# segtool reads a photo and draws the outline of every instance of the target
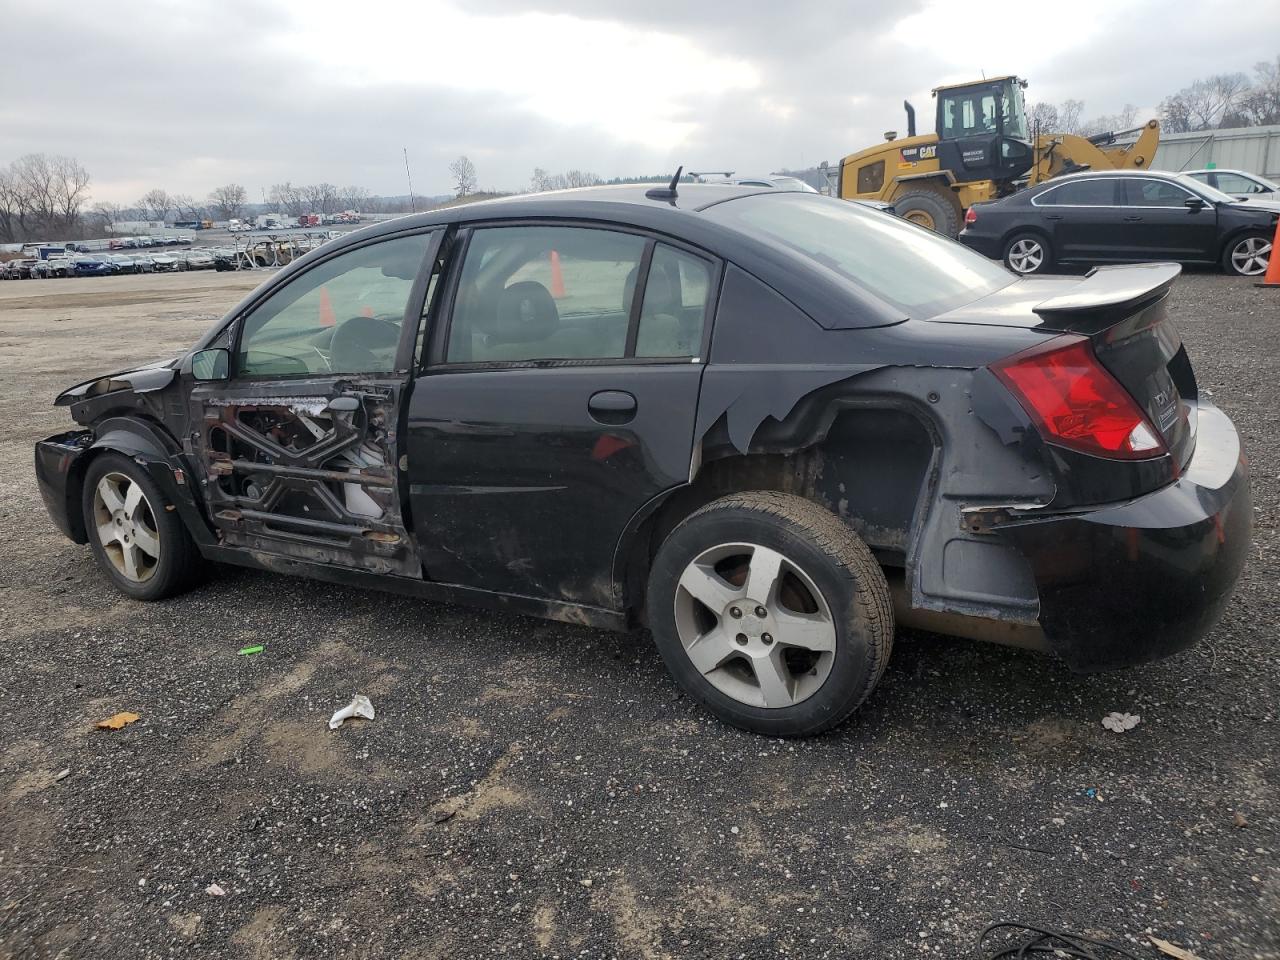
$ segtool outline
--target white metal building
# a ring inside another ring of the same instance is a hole
[[[1178,133],[1162,133],[1151,169],[1174,171],[1194,170],[1212,166],[1218,168],[1237,169],[1280,180],[1280,125],[1252,127]]]

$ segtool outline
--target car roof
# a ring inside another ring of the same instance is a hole
[[[1219,168],[1203,168],[1184,172],[1188,174],[1192,174],[1203,173],[1207,174],[1212,173],[1227,173],[1240,175],[1252,178],[1264,179],[1258,174],[1235,168]]]
[[[678,184],[675,197],[664,196],[668,183],[599,186],[491,199],[384,220],[345,234],[292,261],[261,288],[250,295],[227,316],[247,310],[266,288],[277,286],[321,259],[328,259],[362,244],[435,227],[482,225],[494,222],[543,224],[556,221],[587,221],[602,228],[628,228],[669,237],[733,264],[766,283],[811,317],[846,316],[850,327],[879,326],[908,319],[902,311],[847,282],[812,259],[785,250],[750,231],[700,214],[717,205],[756,195],[774,199],[802,196],[807,201],[841,203],[808,191],[774,187],[752,187],[729,184]],[[207,346],[219,330],[215,327],[198,346]]]

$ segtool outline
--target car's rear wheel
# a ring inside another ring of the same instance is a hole
[[[715,501],[692,514],[666,538],[653,562],[647,601],[649,625],[668,669],[686,691],[724,721],[766,735],[795,736],[819,733],[842,722],[867,698],[882,674],[892,646],[894,624],[887,581],[869,549],[843,521],[819,505],[796,496],[764,491],[731,495]]]
[[[1234,239],[1227,244],[1222,260],[1223,269],[1226,273],[1242,276],[1260,276],[1266,273],[1272,251],[1272,238],[1262,233],[1252,233]]]
[[[1018,275],[1030,275],[1045,272],[1052,266],[1052,255],[1049,243],[1044,237],[1035,233],[1025,232],[1014,235],[1006,244],[1003,256],[1005,264]]]
[[[86,472],[83,501],[84,522],[92,550],[99,565],[121,592],[139,600],[157,600],[182,592],[194,583],[201,568],[201,557],[182,522],[142,467],[119,454],[109,453],[97,457]]]

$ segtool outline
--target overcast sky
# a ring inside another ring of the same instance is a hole
[[[0,0],[0,165],[31,151],[77,157],[92,173],[94,200],[130,203],[153,186],[201,197],[223,182],[242,182],[255,200],[274,182],[357,184],[383,195],[406,193],[402,147],[407,147],[417,193],[449,193],[448,163],[461,153],[474,160],[481,188],[524,189],[535,165],[556,173],[575,166],[607,177],[686,168],[761,172],[829,161],[879,140],[886,129],[905,130],[900,101],[908,97],[931,128],[931,86],[1012,72],[1029,79],[1028,101],[1082,99],[1086,116],[1117,112],[1127,101],[1148,109],[1198,76],[1242,70],[1280,53],[1280,2],[1247,3],[1230,17],[1188,0],[1079,0],[1060,6],[931,2],[927,0],[757,3],[711,0],[481,0],[407,3],[243,0],[73,3]]]

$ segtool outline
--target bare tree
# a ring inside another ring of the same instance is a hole
[[[1170,132],[1180,132],[1216,129],[1224,125],[1224,120],[1240,124],[1251,92],[1248,77],[1241,73],[1216,75],[1198,80],[1162,101],[1160,108],[1162,123]]]
[[[1169,133],[1177,133],[1188,132],[1193,130],[1190,106],[1181,94],[1176,94],[1167,97],[1161,101],[1158,107],[1162,131]]]
[[[171,202],[175,212],[175,219],[186,221],[204,220],[207,211],[205,206],[190,195],[178,194],[171,197]]]
[[[1062,103],[1058,109],[1058,132],[1066,134],[1078,134],[1081,129],[1081,118],[1084,105],[1083,101],[1072,99],[1068,99]]]
[[[1042,133],[1046,134],[1059,132],[1059,119],[1057,107],[1050,103],[1044,102],[1034,103],[1028,112],[1032,133]]]
[[[456,197],[462,198],[475,191],[477,179],[477,172],[473,163],[466,156],[459,156],[449,167],[449,171],[455,182]]]
[[[1280,124],[1280,54],[1273,62],[1262,61],[1255,65],[1255,79],[1250,90],[1243,97],[1239,107],[1245,125],[1259,125]]]
[[[247,200],[247,190],[241,185],[234,183],[215,188],[209,195],[208,201],[219,220],[239,219]]]
[[[101,202],[94,204],[91,212],[97,227],[107,234],[114,234],[116,224],[124,219],[124,209],[121,205],[109,202]]]
[[[371,196],[370,191],[362,187],[352,185],[338,189],[338,199],[343,209],[359,211],[370,207]]]
[[[551,177],[547,170],[535,166],[530,182],[532,192],[544,192],[552,189],[551,182]]]
[[[30,154],[13,161],[0,179],[0,223],[5,234],[12,239],[27,239],[38,233],[55,236],[71,236],[77,232],[81,224],[82,207],[88,198],[89,174],[74,158],[58,155]]]
[[[149,220],[162,221],[166,220],[172,207],[172,201],[168,193],[164,189],[157,188],[151,190],[137,201],[137,205],[144,213]]]
[[[306,212],[306,202],[302,194],[302,188],[296,187],[287,181],[285,183],[272,185],[269,196],[271,203],[275,205],[283,212],[293,217],[299,216]]]

